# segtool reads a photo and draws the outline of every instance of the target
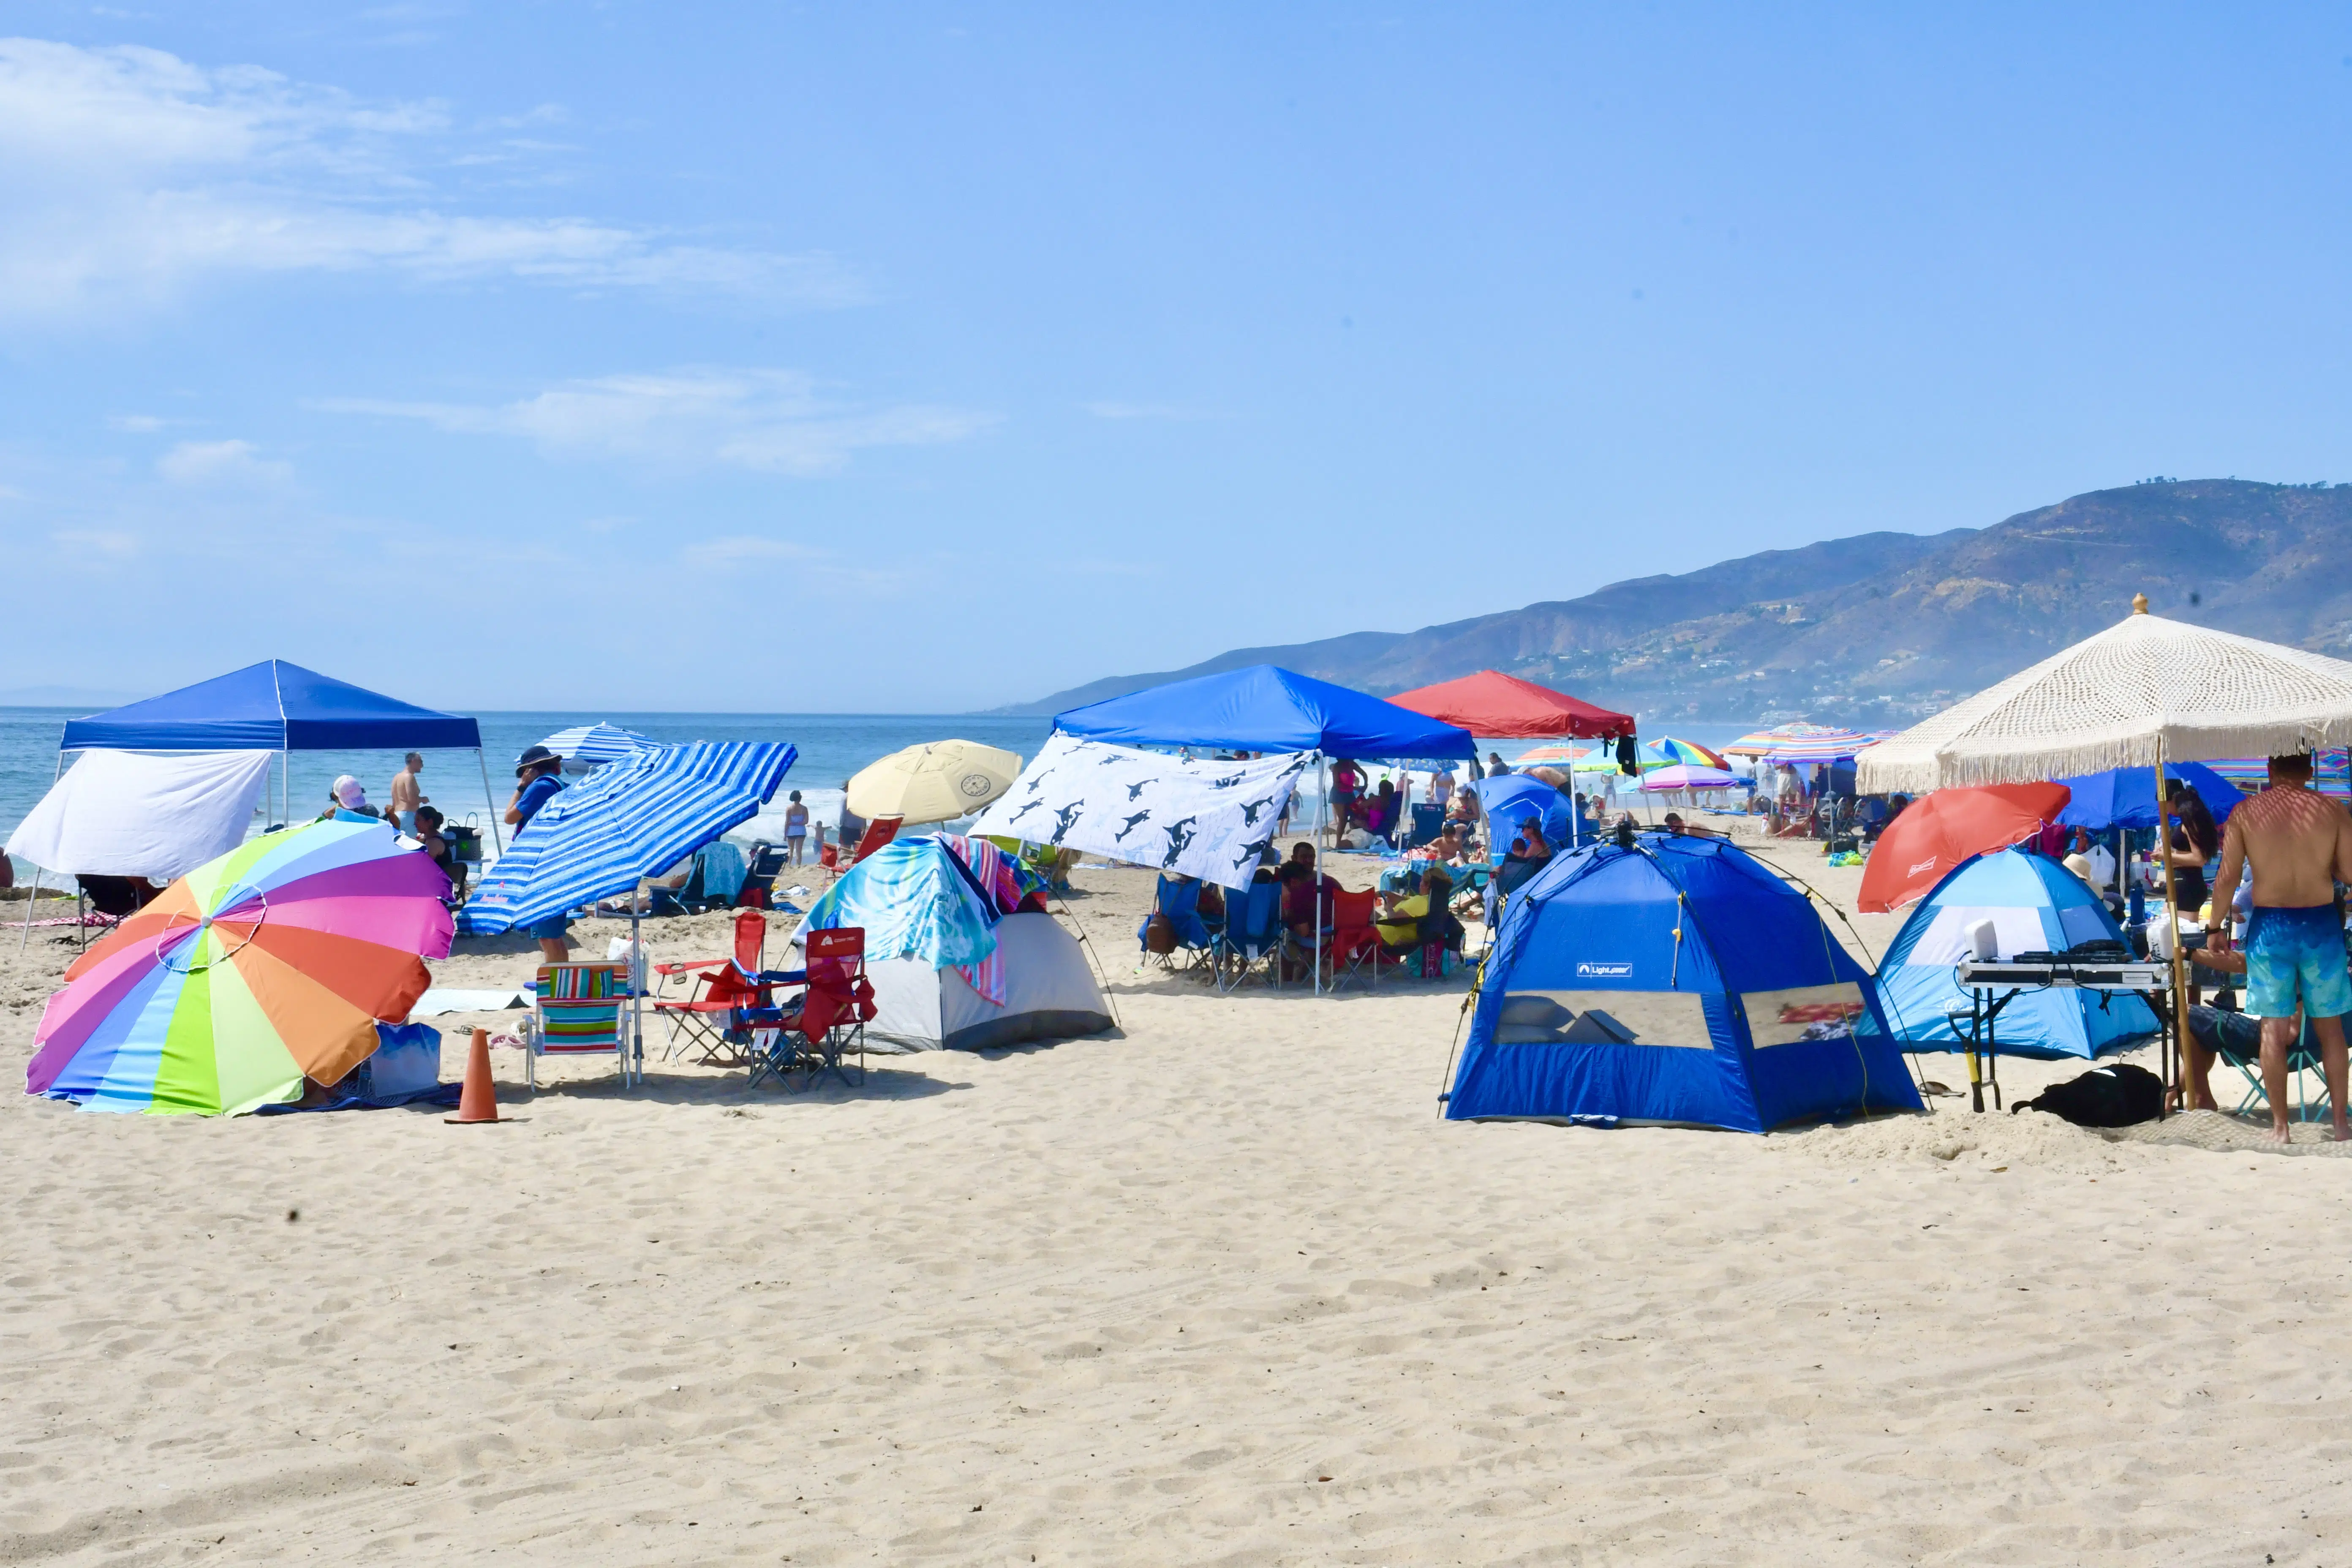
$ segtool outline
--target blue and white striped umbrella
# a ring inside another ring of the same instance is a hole
[[[600,721],[593,724],[572,727],[545,738],[540,744],[568,762],[600,763],[622,761],[640,750],[662,744],[640,734]]]
[[[463,911],[463,930],[480,934],[493,934],[633,889],[640,879],[660,872],[755,815],[776,789],[798,754],[790,743],[697,742],[637,751],[583,783],[565,788],[538,812],[481,879]]]

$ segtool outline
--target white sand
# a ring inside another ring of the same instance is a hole
[[[1086,871],[1077,910],[1118,970],[1124,1035],[997,1055],[877,1058],[865,1092],[746,1093],[741,1075],[656,1064],[643,1092],[616,1092],[606,1063],[563,1063],[563,1085],[477,1129],[408,1111],[228,1121],[102,1117],[13,1095],[0,1100],[0,1171],[14,1196],[0,1279],[0,1562],[301,1561],[1205,1563],[2327,1563],[2352,1559],[2342,1327],[2352,1165],[2106,1139],[2039,1116],[1937,1114],[1777,1136],[1444,1123],[1435,1104],[1459,1011],[1458,988],[1419,984],[1339,998],[1213,994],[1127,974],[1146,878]],[[530,961],[495,954],[437,966],[451,985],[520,980]],[[667,923],[663,950],[716,953],[724,917]],[[0,1062],[22,1069],[36,1011],[0,1006]],[[2013,1090],[2078,1071],[2004,1063]],[[0,1001],[42,989],[4,970]]]

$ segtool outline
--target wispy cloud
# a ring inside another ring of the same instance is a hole
[[[278,488],[291,482],[292,471],[289,463],[260,458],[248,441],[233,439],[209,442],[184,441],[176,444],[156,461],[158,476],[175,485],[261,488]]]
[[[790,541],[753,535],[732,535],[690,544],[682,553],[688,564],[701,567],[739,565],[753,562],[813,561],[825,558],[825,552]]]
[[[996,422],[992,414],[935,405],[909,405],[872,408],[844,405],[823,395],[813,378],[797,372],[689,367],[659,374],[618,375],[575,382],[507,404],[485,405],[352,399],[329,400],[320,405],[331,411],[420,420],[451,432],[521,437],[553,458],[618,458],[679,467],[726,466],[799,477],[836,471],[860,448],[937,445],[966,439]]]
[[[107,530],[65,530],[54,531],[49,538],[68,558],[97,556],[110,561],[127,560],[138,552],[139,541],[127,531]]]
[[[1087,412],[1097,417],[1110,420],[1150,420],[1178,422],[1192,422],[1219,419],[1225,416],[1216,412],[1174,405],[1108,401],[1096,401],[1085,405]]]
[[[698,244],[685,237],[574,216],[530,216],[467,210],[464,194],[437,190],[429,176],[477,149],[452,130],[448,109],[436,102],[373,102],[251,67],[205,68],[144,47],[94,48],[20,37],[0,40],[0,320],[75,321],[111,309],[158,304],[204,276],[379,269],[429,282],[502,277],[571,288],[731,291],[806,305],[843,305],[862,297],[858,282],[834,258]],[[538,124],[549,118],[545,106],[520,118]]]

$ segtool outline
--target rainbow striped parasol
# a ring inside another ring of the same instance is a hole
[[[27,1068],[27,1092],[76,1101],[87,1110],[234,1114],[300,1097],[304,1078],[336,1083],[377,1048],[376,1021],[400,1021],[430,982],[422,958],[446,956],[453,932],[446,876],[420,851],[402,848],[393,829],[382,823],[328,820],[254,839],[183,877],[71,964],[34,1034],[37,1048]]]

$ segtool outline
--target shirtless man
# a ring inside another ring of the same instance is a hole
[[[2229,910],[2242,876],[2252,868],[2253,910],[2246,930],[2247,1013],[2263,1020],[2261,1053],[2263,1084],[2273,1117],[2272,1140],[2289,1142],[2286,1061],[2299,1002],[2320,1042],[2336,1141],[2352,1140],[2346,1110],[2347,1067],[2343,1015],[2352,1011],[2352,974],[2348,974],[2344,935],[2334,904],[2336,880],[2352,879],[2352,815],[2309,788],[2311,760],[2300,755],[2270,758],[2268,787],[2231,813],[2212,907]],[[2207,942],[2228,946],[2226,921],[2217,921]]]
[[[417,832],[416,811],[430,800],[421,794],[419,776],[423,760],[421,754],[412,752],[405,754],[404,770],[394,775],[391,784],[389,807],[401,829],[413,835]]]

